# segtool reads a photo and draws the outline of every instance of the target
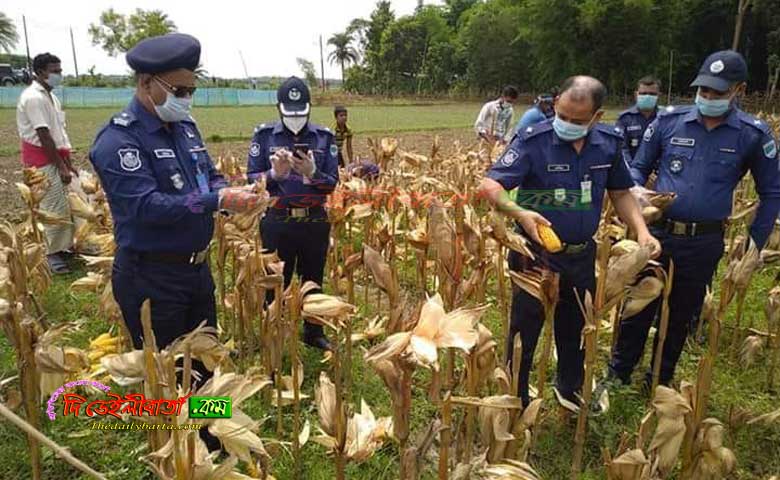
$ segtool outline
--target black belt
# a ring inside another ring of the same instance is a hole
[[[267,212],[275,216],[278,216],[294,218],[305,218],[313,215],[314,214],[324,214],[324,207],[320,206],[316,206],[314,207],[299,207],[281,208],[273,207],[269,208]]]
[[[583,242],[585,243],[572,244],[566,243],[561,251],[557,252],[557,254],[577,254],[582,252],[586,250],[590,242]]]
[[[560,251],[553,253],[549,252],[540,245],[534,243],[531,248],[533,253],[540,256],[547,255],[563,255],[578,254],[583,252],[587,250],[591,242],[585,242],[576,244],[570,243],[564,243],[563,247]]]
[[[719,233],[724,233],[724,221],[687,222],[682,222],[669,219],[663,219],[653,225],[653,227],[658,228],[669,234],[677,236],[685,236],[692,237],[700,235]]]
[[[209,250],[207,249],[200,251],[187,254],[177,253],[167,253],[141,252],[137,255],[140,261],[149,262],[171,264],[185,264],[196,265],[204,263],[208,257]]]

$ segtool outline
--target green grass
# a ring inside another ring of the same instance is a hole
[[[471,128],[481,106],[473,103],[454,104],[381,106],[359,105],[349,107],[349,123],[356,134],[391,133]],[[254,127],[261,123],[276,121],[279,117],[275,106],[251,107],[216,107],[200,108],[196,106],[194,112],[200,131],[208,142],[243,140],[251,138]],[[88,149],[99,129],[122,109],[110,108],[66,109],[69,136],[74,147],[80,150]],[[14,155],[20,150],[15,125],[15,109],[0,109],[0,156]],[[313,107],[312,121],[331,127],[333,123],[332,108],[323,107]],[[614,121],[618,110],[609,110],[604,121]],[[526,106],[515,107],[516,119],[523,113]]]
[[[41,414],[44,432],[56,441],[68,446],[75,455],[113,479],[149,479],[154,478],[137,459],[146,453],[143,433],[116,431],[89,431],[85,418],[61,417],[51,423],[43,414],[43,404]],[[761,361],[747,369],[729,361],[724,350],[718,359],[709,414],[726,422],[732,408],[748,411],[752,416],[777,409],[777,396],[766,391],[766,363]],[[606,446],[614,449],[624,431],[633,436],[646,409],[647,398],[639,393],[637,384],[622,389],[611,397],[612,408],[607,415],[591,420],[586,446],[584,478],[593,479],[604,478],[600,448]],[[780,426],[741,426],[727,431],[726,444],[736,452],[740,478],[759,480],[780,472]],[[85,348],[89,339],[110,328],[96,313],[97,297],[91,294],[74,295],[68,291],[68,284],[84,272],[80,268],[77,273],[57,279],[46,293],[44,306],[52,323],[64,321],[85,321],[82,330],[71,336],[67,343]],[[570,466],[574,422],[561,422],[549,391],[542,427],[531,461],[545,480],[567,478]],[[361,360],[361,348],[355,348],[353,362],[353,385],[349,400],[354,410],[364,398],[378,415],[391,415],[388,393],[381,381]],[[3,446],[0,456],[0,479],[28,478],[30,474],[26,442],[22,434],[6,422],[0,422],[0,442]],[[398,464],[396,447],[388,442],[374,457],[361,465],[348,465],[348,478],[397,479]],[[412,437],[426,428],[437,413],[436,406],[428,401],[426,388],[430,378],[427,372],[420,370],[416,374],[412,415]],[[755,278],[747,297],[744,324],[753,318],[758,328],[764,328],[763,302],[778,270],[775,266],[766,270]],[[304,447],[303,465],[307,480],[333,479],[333,460],[322,447],[310,442]],[[276,411],[258,398],[252,398],[241,407],[252,417],[261,421],[260,437],[275,438]],[[310,394],[323,367],[318,353],[303,348],[305,378],[303,392]],[[703,347],[689,344],[680,362],[676,379],[693,380]],[[287,450],[269,442],[268,447],[273,454],[273,473],[280,479],[292,478],[292,460]],[[71,468],[44,449],[44,478],[77,478]],[[494,333],[502,351],[501,318],[494,296],[495,287],[491,279],[488,300],[492,305],[483,320]],[[6,376],[16,371],[13,349],[3,337],[0,341],[0,370]],[[364,305],[362,291],[355,292],[361,309],[355,320],[359,326],[372,317],[376,295],[371,290],[368,305]],[[310,420],[314,436],[318,424],[316,410],[311,399],[302,403],[302,413]],[[600,371],[607,361],[609,336],[605,334],[601,337]],[[412,290],[414,280],[413,271],[405,270],[401,276],[403,289]],[[435,464],[428,464],[421,478],[435,479]],[[725,337],[728,345],[733,314],[733,307],[726,322]],[[283,418],[288,432],[292,424],[292,412],[288,407]],[[635,373],[637,380],[644,372],[649,359],[647,354],[641,366]],[[552,367],[547,378],[555,378]]]
[[[471,127],[480,108],[479,104],[443,104],[439,105],[375,106],[353,106],[349,108],[349,122],[356,134],[384,132],[401,132]],[[278,121],[278,114],[275,106],[256,107],[223,107],[195,108],[194,114],[201,132],[207,141],[242,140],[251,138],[254,127],[260,123]],[[68,132],[72,143],[77,149],[87,149],[100,129],[119,109],[111,108],[67,109]],[[0,155],[11,155],[18,152],[18,138],[15,127],[15,109],[0,109]],[[328,107],[313,107],[312,121],[330,127],[333,123],[332,109]]]

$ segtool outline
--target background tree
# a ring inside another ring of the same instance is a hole
[[[13,49],[18,41],[18,35],[13,21],[4,13],[0,12],[0,49],[1,49],[8,53]]]
[[[460,50],[465,59],[465,86],[473,93],[494,95],[506,84],[513,84],[523,89],[529,89],[530,61],[527,55],[529,46],[521,34],[522,30],[518,27],[524,23],[522,7],[508,1],[492,1],[478,4],[461,17],[462,26],[459,33]],[[566,52],[558,52],[560,56]]]
[[[345,65],[358,62],[359,57],[358,53],[352,45],[351,46],[352,39],[351,35],[347,32],[335,34],[328,39],[328,45],[332,45],[334,47],[328,56],[328,61],[331,63],[336,63],[340,64],[342,79],[345,79]]]
[[[140,41],[146,38],[162,35],[176,31],[176,25],[170,20],[166,14],[159,10],[146,11],[141,9],[136,9],[134,13],[128,15],[120,14],[111,8],[101,13],[99,24],[90,24],[89,31],[93,45],[99,45],[111,56],[126,52]]]
[[[735,38],[739,38],[739,50],[746,58],[750,74],[749,89],[768,92],[779,74],[773,55],[780,53],[780,0],[445,0],[441,6],[418,5],[413,14],[396,18],[387,1],[379,1],[368,19],[354,19],[348,28],[361,55],[357,62],[345,70],[345,89],[372,94],[461,92],[486,96],[496,95],[503,84],[513,84],[530,93],[549,89],[570,75],[581,73],[594,75],[606,84],[614,102],[629,98],[637,79],[650,73],[658,76],[677,93],[692,94],[689,84],[704,58],[714,51],[729,48]],[[669,59],[674,58],[670,83]]]
[[[295,59],[297,63],[304,76],[305,81],[311,88],[318,85],[317,73],[314,64],[310,61],[300,57]]]

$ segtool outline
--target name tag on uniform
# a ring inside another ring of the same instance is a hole
[[[580,202],[584,204],[591,203],[592,201],[592,180],[581,181],[581,195]]]
[[[173,150],[171,149],[155,149],[154,152],[156,158],[175,158],[175,154]]]
[[[630,125],[625,129],[628,131],[637,131],[642,129],[643,128],[639,125]]]
[[[736,149],[730,148],[720,148],[719,150],[720,152],[736,154]]]
[[[672,145],[688,147],[693,147],[695,144],[695,139],[691,138],[672,137],[670,142],[671,144]]]
[[[605,164],[601,164],[589,166],[591,170],[606,169],[611,167],[613,165],[609,163]]]
[[[282,146],[273,146],[269,147],[269,153],[274,153],[282,150],[286,148]]]
[[[566,164],[549,164],[547,167],[547,171],[552,173],[569,172],[570,170],[570,165]]]
[[[207,151],[206,147],[202,146],[197,146],[189,149],[190,152],[193,153],[205,152]]]

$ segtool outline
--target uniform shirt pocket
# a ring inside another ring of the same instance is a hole
[[[675,178],[679,178],[687,169],[693,168],[694,148],[676,146],[672,146],[662,160],[661,171],[671,175]]]
[[[740,159],[736,152],[736,149],[725,148],[721,148],[714,151],[712,156],[707,163],[707,179],[715,183],[732,183],[736,184],[741,175]]]
[[[178,193],[184,191],[186,186],[186,177],[175,158],[173,159],[155,159],[153,166],[159,190],[165,193]]]

